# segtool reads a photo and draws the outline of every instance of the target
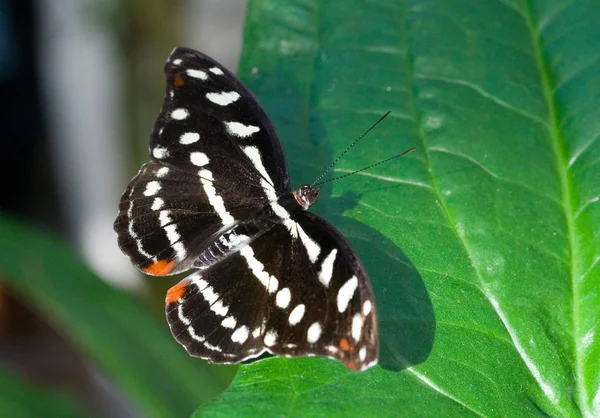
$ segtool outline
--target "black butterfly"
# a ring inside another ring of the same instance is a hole
[[[374,298],[368,277],[356,254],[342,235],[325,221],[306,210],[316,201],[319,189],[306,184],[292,192],[282,147],[274,128],[255,97],[233,74],[209,57],[191,49],[175,48],[164,65],[167,82],[166,98],[151,135],[149,148],[152,160],[144,165],[128,186],[120,201],[119,213],[114,225],[120,247],[137,268],[149,274],[161,276],[198,269],[167,292],[166,314],[173,335],[191,355],[207,359],[214,363],[236,363],[267,353],[289,356],[325,356],[339,360],[353,370],[364,370],[375,364],[378,358],[378,332]]]

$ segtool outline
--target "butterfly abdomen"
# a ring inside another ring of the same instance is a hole
[[[212,243],[207,246],[200,254],[194,264],[194,268],[198,268],[202,269],[207,268],[219,261],[225,258],[230,254],[238,250],[249,243],[255,233],[252,229],[247,227],[244,225],[238,225],[232,229],[218,235],[213,239]]]

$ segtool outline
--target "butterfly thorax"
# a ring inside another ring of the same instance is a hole
[[[315,203],[320,189],[314,188],[307,184],[302,184],[300,188],[280,197],[276,202],[271,202],[260,211],[247,217],[244,221],[221,230],[214,235],[210,243],[199,255],[194,263],[193,268],[205,269],[235,253],[277,224],[285,223],[285,217],[293,218],[293,212],[307,210]],[[284,208],[284,213],[277,211],[277,207]]]

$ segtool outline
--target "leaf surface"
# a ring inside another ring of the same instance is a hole
[[[247,13],[245,44],[240,73],[270,114],[282,138],[294,186],[311,181],[354,139],[389,109],[393,114],[337,164],[334,174],[342,175],[417,146],[417,151],[384,167],[329,184],[314,209],[346,234],[365,264],[374,288],[380,321],[381,343],[380,366],[357,374],[328,359],[268,359],[241,366],[233,385],[209,406],[196,411],[198,416],[361,416],[534,416],[600,416],[600,345],[596,336],[600,315],[600,29],[600,8],[594,0],[448,0],[382,1],[253,0]]]

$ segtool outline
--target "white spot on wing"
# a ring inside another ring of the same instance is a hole
[[[352,328],[351,330],[352,336],[355,341],[359,341],[361,334],[363,324],[363,320],[361,315],[360,313],[356,313],[353,317],[352,322]]]
[[[301,318],[302,319],[305,312],[305,306],[304,304],[300,304],[295,307],[292,311],[289,316],[289,322],[291,325],[295,325],[300,322]]]
[[[269,273],[264,270],[264,265],[254,256],[254,252],[250,245],[247,245],[240,250],[240,254],[245,258],[252,272],[255,276],[268,291],[270,294],[277,290],[278,285],[278,281],[274,276],[270,276]]]
[[[128,226],[128,231],[131,237],[135,240],[137,248],[139,253],[148,258],[152,258],[152,255],[145,251],[143,247],[142,240],[138,238],[138,236],[134,229],[134,222],[131,218],[133,213],[133,207],[134,203],[132,200],[128,209],[127,214],[130,220]]]
[[[307,332],[307,342],[312,344],[316,342],[320,338],[322,330],[320,325],[318,322],[314,322],[309,328]]]
[[[259,337],[261,332],[261,329],[262,328],[258,327],[253,330],[252,335],[254,338],[258,338]]]
[[[209,349],[213,351],[221,352],[222,350],[219,346],[215,346],[210,344],[211,343],[205,342],[204,341],[204,346]]]
[[[294,221],[292,219],[286,218],[288,219],[284,219],[284,224],[290,233],[293,239],[297,239],[298,237],[298,224]],[[289,216],[289,214],[285,213]],[[285,210],[284,208],[281,209]]]
[[[234,223],[235,219],[231,215],[225,208],[223,199],[216,194],[216,190],[212,183],[213,178],[212,173],[208,170],[204,169],[199,172],[204,191],[207,195],[209,202],[222,220],[223,225],[230,225]]]
[[[363,361],[366,359],[367,350],[366,352],[366,346],[365,348],[364,346],[360,348],[359,353],[359,358],[362,362]]]
[[[164,210],[160,212],[159,217],[160,226],[164,227],[165,226],[172,222],[171,218],[170,217],[170,211],[168,210]]]
[[[172,247],[176,253],[177,258],[178,260],[182,260],[187,254],[185,247],[182,242],[177,242],[172,245]]]
[[[176,243],[180,240],[180,236],[178,232],[175,224],[171,224],[167,226],[164,229],[171,245],[175,244]]]
[[[182,108],[177,108],[179,109],[175,109],[171,114],[171,118],[177,120],[182,120],[186,119],[189,115],[189,113],[186,109]]]
[[[260,183],[267,198],[271,202],[270,204],[276,215],[283,219],[289,218],[289,214],[282,206],[277,203],[277,196],[273,184],[273,182],[265,168],[258,148],[251,146],[243,147],[243,151],[248,157],[254,166],[261,175]]]
[[[162,198],[156,197],[153,201],[151,208],[152,211],[156,211],[162,208],[164,204],[164,202]]]
[[[224,305],[221,301],[216,302],[210,306],[210,309],[218,315],[223,316],[227,315],[228,311],[228,307]]]
[[[190,155],[190,160],[192,164],[199,167],[203,167],[209,163],[209,158],[204,153],[200,152],[192,152]]]
[[[290,302],[291,296],[291,294],[288,288],[282,288],[276,295],[276,302],[277,306],[283,309],[287,308]]]
[[[263,340],[265,345],[269,347],[274,345],[276,341],[277,335],[278,334],[274,331],[268,331],[265,335],[264,340]]]
[[[237,122],[225,122],[226,128],[228,132],[232,135],[243,138],[246,138],[261,130],[258,126],[249,125],[245,125],[241,123]]]
[[[186,71],[187,75],[191,77],[196,78],[203,80],[205,80],[208,78],[208,74],[205,72],[201,70],[191,69],[187,69]]]
[[[182,61],[182,60],[178,58],[178,59],[173,60],[173,65],[180,65]]]
[[[341,313],[345,311],[357,288],[358,284],[358,280],[356,276],[352,276],[347,282],[342,285],[338,292],[337,298],[337,302],[338,310]]]
[[[200,138],[199,134],[195,132],[188,132],[181,135],[181,136],[179,140],[180,144],[187,145],[197,142]]]
[[[207,99],[216,104],[222,106],[226,106],[238,100],[240,96],[237,92],[231,91],[233,92],[213,93],[207,93],[206,96]]]
[[[157,181],[151,181],[147,183],[145,190],[143,193],[146,196],[153,196],[161,190],[161,186],[159,182]]]
[[[194,328],[191,326],[190,326],[187,328],[188,332],[193,339],[197,341],[202,342],[206,339],[205,338],[196,334]]]
[[[269,293],[274,293],[278,288],[278,280],[273,276],[271,276],[270,279],[268,289],[267,289]]]
[[[160,178],[161,178],[167,175],[169,171],[169,167],[161,167],[158,171],[157,169],[156,176]]]
[[[364,316],[366,316],[371,312],[372,306],[371,302],[368,300],[367,300],[363,303],[362,312]]]
[[[222,326],[226,328],[232,329],[235,328],[237,322],[235,318],[232,316],[228,316],[228,317],[224,319],[221,323]]]
[[[289,220],[290,215],[289,214],[282,206],[278,204],[276,200],[272,200],[270,204],[271,207],[276,215],[283,220]],[[291,232],[291,222],[295,223],[296,222],[291,221],[290,223],[285,223],[286,226]],[[261,184],[266,191],[266,188],[262,183],[265,182],[261,179]],[[293,231],[296,231],[295,227]],[[297,237],[297,233],[296,236],[294,237]]]
[[[178,307],[178,317],[181,322],[186,326],[190,325],[191,321],[184,315],[183,311],[183,307],[184,306],[180,305]]]
[[[208,286],[208,281],[207,283],[204,279],[203,280],[199,274],[193,274],[190,278],[191,282],[194,283],[197,287],[199,291],[201,291]]]
[[[162,159],[168,156],[168,152],[167,148],[160,146],[156,146],[153,150],[153,156],[158,159]]]
[[[247,340],[248,336],[248,329],[246,326],[242,326],[235,330],[231,336],[231,340],[238,343],[242,344]]]
[[[220,68],[216,67],[213,67],[208,70],[214,74],[219,75],[223,75],[224,73]]]
[[[201,293],[206,301],[211,305],[217,301],[219,297],[217,293],[216,294],[211,286],[205,286],[201,291]]]
[[[336,257],[337,253],[337,249],[335,247],[323,261],[320,272],[319,271],[318,277],[319,281],[327,288],[332,278],[333,271],[333,267]]]
[[[297,225],[298,233],[303,244],[307,251],[309,258],[312,263],[315,263],[320,253],[321,249],[317,243],[308,236],[300,225]]]
[[[273,189],[273,182],[266,170],[262,161],[261,155],[257,147],[252,146],[248,146],[243,148],[243,152],[247,155],[261,175],[269,184]],[[275,194],[270,200],[276,200],[276,195]],[[273,191],[274,194],[274,188]]]
[[[332,345],[328,345],[330,346],[326,346],[327,351],[328,351],[333,354],[337,353],[339,350],[336,346]]]

